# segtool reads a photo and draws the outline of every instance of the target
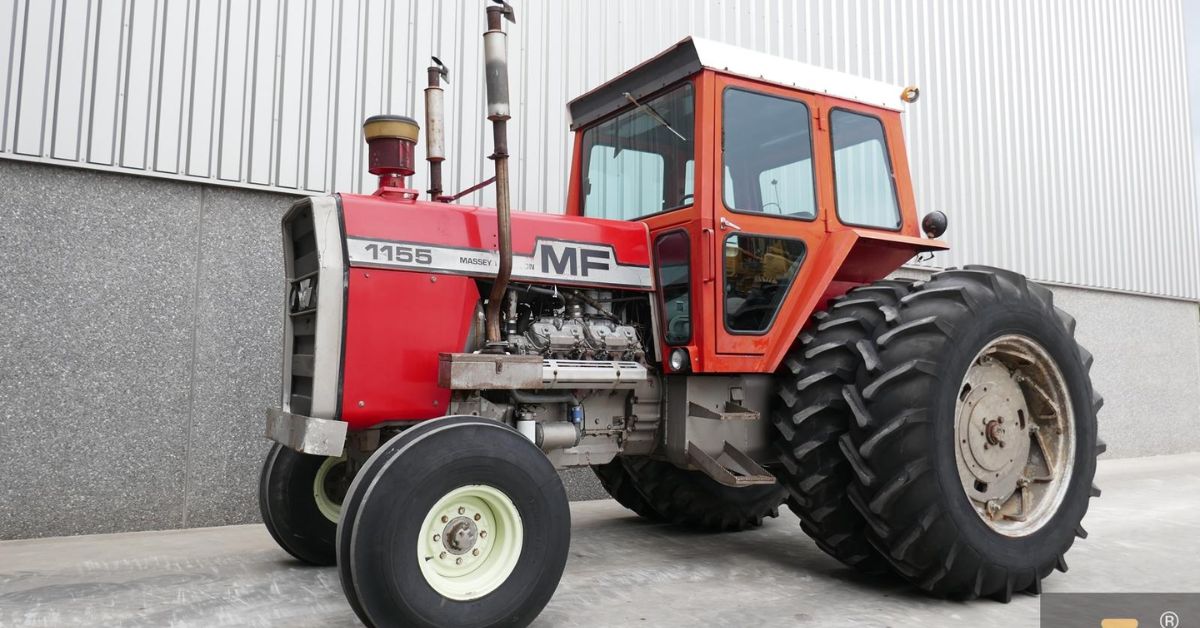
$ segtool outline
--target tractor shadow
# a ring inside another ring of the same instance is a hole
[[[710,578],[786,590],[799,587],[811,592],[830,591],[873,599],[885,598],[904,607],[963,609],[968,602],[929,596],[894,574],[865,574],[845,565],[824,553],[801,529],[797,517],[784,510],[778,518],[767,520],[759,529],[720,533],[700,531],[644,519],[622,510],[619,514],[601,519],[584,519],[573,526],[572,562],[601,559],[609,563],[617,561],[610,569],[621,570],[627,564],[631,572],[660,569],[668,577],[676,577],[670,566],[680,566],[699,578]],[[990,599],[969,604],[993,604]]]

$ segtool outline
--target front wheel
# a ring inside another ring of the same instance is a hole
[[[856,474],[850,498],[867,520],[872,540],[899,573],[934,594],[963,598],[990,596],[1007,602],[1015,591],[1040,592],[1040,581],[1056,568],[1066,571],[1064,555],[1077,536],[1085,536],[1081,523],[1091,497],[1100,493],[1092,484],[1097,456],[1104,448],[1097,437],[1096,415],[1101,404],[1088,375],[1093,358],[1074,340],[1074,319],[1054,306],[1051,291],[1014,273],[984,266],[941,272],[902,299],[897,315],[877,338],[878,355],[867,357],[862,386],[845,388],[856,419],[842,446]]]
[[[350,483],[349,468],[345,457],[328,457],[303,454],[276,443],[267,455],[260,477],[259,492],[260,510],[264,523],[272,537],[285,551],[304,562],[323,566],[335,564],[335,535],[343,497]]]
[[[507,425],[474,417],[447,417],[407,430],[384,445],[372,456],[352,486],[338,531],[339,569],[347,596],[360,619],[369,626],[523,626],[532,621],[551,598],[565,567],[570,537],[570,512],[564,488],[551,463],[539,449]]]

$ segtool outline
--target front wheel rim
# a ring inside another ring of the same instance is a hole
[[[992,530],[1008,537],[1024,537],[1044,527],[1058,512],[1070,484],[1075,458],[1075,415],[1065,379],[1056,362],[1039,343],[1023,335],[1011,334],[992,339],[973,359],[959,387],[954,422],[956,462],[963,489],[977,514]]]
[[[498,589],[513,572],[520,556],[524,538],[522,521],[515,505],[502,491],[487,485],[468,485],[452,490],[435,503],[425,516],[417,541],[417,560],[426,582],[438,593],[447,598],[460,601],[478,599]]]
[[[332,485],[343,480],[335,473],[331,474],[335,468],[346,463],[347,459],[344,455],[340,457],[327,457],[318,468],[314,477],[313,488],[314,501],[320,513],[327,519],[336,524],[339,520],[343,498],[335,497],[338,493]],[[344,495],[344,490],[340,493]],[[345,469],[340,470],[344,473]]]

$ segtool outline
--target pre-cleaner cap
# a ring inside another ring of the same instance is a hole
[[[375,139],[399,139],[411,142],[417,142],[420,128],[416,120],[406,116],[385,114],[372,116],[366,119],[363,124],[365,139],[369,142]]]
[[[368,146],[368,171],[380,177],[380,187],[406,187],[405,178],[414,174],[415,170],[414,158],[419,129],[418,123],[410,117],[398,115],[377,115],[368,118],[363,124],[365,139]]]

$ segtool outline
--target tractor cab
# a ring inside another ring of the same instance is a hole
[[[946,248],[939,242],[920,238],[900,121],[901,107],[917,98],[917,89],[894,86],[706,40],[688,37],[663,53],[569,103],[575,137],[567,211],[570,215],[645,222],[650,229],[661,315],[658,341],[671,370],[701,372],[770,372],[776,369],[791,345],[774,339],[795,337],[813,312],[852,286],[879,279],[919,252]]]

